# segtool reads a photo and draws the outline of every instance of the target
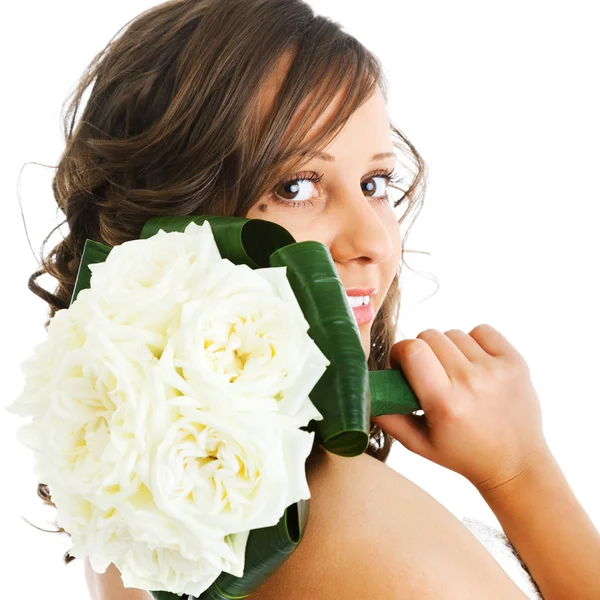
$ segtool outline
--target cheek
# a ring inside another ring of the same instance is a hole
[[[392,216],[385,225],[392,244],[392,251],[389,257],[384,262],[386,263],[382,267],[384,270],[384,274],[388,287],[391,283],[394,276],[397,272],[401,261],[402,251],[402,242],[399,223],[396,221],[395,216]]]
[[[401,247],[401,241],[400,224],[394,209],[390,206],[386,216],[385,225],[391,240],[394,246],[395,250],[399,252]]]

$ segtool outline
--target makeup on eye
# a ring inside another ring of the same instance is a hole
[[[309,181],[316,184],[320,183],[325,175],[313,171],[304,171],[295,174],[288,178],[280,180],[270,192],[270,199],[277,203],[294,207],[314,206],[315,202],[314,200],[315,196],[302,200],[284,199],[277,192],[280,186],[294,185],[297,189],[300,182]],[[404,179],[397,176],[395,169],[381,169],[368,174],[363,181],[370,179],[379,178],[383,179],[387,182],[386,191],[383,195],[371,197],[376,201],[385,202],[389,202],[389,195],[387,191],[390,184],[400,182]],[[295,194],[298,193],[298,189],[287,193]],[[396,206],[402,201],[396,201]]]

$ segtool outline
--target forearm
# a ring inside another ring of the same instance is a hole
[[[496,516],[509,540],[517,550],[538,585],[545,600],[597,600],[600,596],[600,534],[575,496],[554,456],[549,449],[535,464],[501,487],[486,491],[478,490]]]

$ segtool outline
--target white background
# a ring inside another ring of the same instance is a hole
[[[429,167],[429,185],[423,208],[409,235],[406,247],[429,253],[405,255],[415,272],[404,270],[400,338],[413,338],[426,328],[470,330],[480,323],[489,323],[501,331],[527,359],[541,401],[545,436],[581,504],[600,529],[600,486],[598,482],[600,395],[597,382],[600,359],[598,245],[600,134],[598,74],[600,51],[595,2],[510,0],[499,3],[460,0],[372,1],[368,2],[311,1],[317,11],[334,18],[382,59],[390,85],[390,116],[421,153]],[[128,19],[156,3],[138,0],[94,2],[57,0],[51,3],[39,1],[11,4],[2,41],[2,95],[3,135],[0,188],[3,209],[2,270],[5,282],[1,299],[4,318],[2,407],[8,405],[22,389],[19,365],[42,338],[47,305],[27,290],[27,279],[37,266],[24,232],[17,195],[18,170],[28,161],[55,165],[63,146],[59,121],[60,105],[91,58]],[[81,560],[64,567],[61,555],[71,547],[67,537],[37,531],[20,517],[51,530],[55,513],[37,498],[32,456],[14,440],[20,419],[3,411],[0,416],[2,571],[3,590],[24,588],[33,595],[43,592],[48,598],[79,599],[88,597]],[[387,463],[426,490],[458,517],[468,515],[498,525],[488,506],[464,478],[416,455],[397,443]],[[20,194],[32,244],[37,256],[41,241],[57,221],[50,185],[53,170],[29,164],[22,173]]]

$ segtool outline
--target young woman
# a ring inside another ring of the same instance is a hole
[[[74,93],[65,120],[66,145],[53,182],[53,192],[69,226],[69,235],[49,253],[42,269],[31,276],[30,289],[50,304],[49,318],[69,304],[86,238],[114,246],[137,237],[150,216],[203,214],[230,215],[271,220],[285,226],[297,240],[317,240],[328,246],[351,303],[368,305],[354,310],[370,370],[401,366],[426,413],[373,418],[369,451],[352,459],[335,456],[316,445],[307,463],[312,513],[301,545],[276,573],[250,596],[253,600],[290,599],[306,600],[399,598],[522,598],[526,597],[468,529],[430,495],[384,464],[395,438],[411,450],[466,477],[482,493],[547,599],[597,597],[600,536],[575,498],[546,443],[542,430],[540,406],[524,360],[514,347],[490,325],[480,325],[467,334],[459,330],[422,332],[417,339],[393,342],[400,303],[399,277],[405,247],[399,228],[409,214],[417,212],[425,187],[425,164],[415,148],[390,121],[386,106],[386,83],[378,59],[333,21],[318,15],[302,0],[173,0],[141,13],[95,57]],[[94,572],[86,560],[86,577],[93,600],[128,600],[150,598],[147,592],[124,587],[114,564],[103,575]],[[35,280],[45,272],[59,280],[54,294],[42,289]],[[48,487],[40,484],[38,494],[52,505]],[[91,85],[91,94],[78,120],[81,100]],[[568,525],[559,515],[570,512]]]

